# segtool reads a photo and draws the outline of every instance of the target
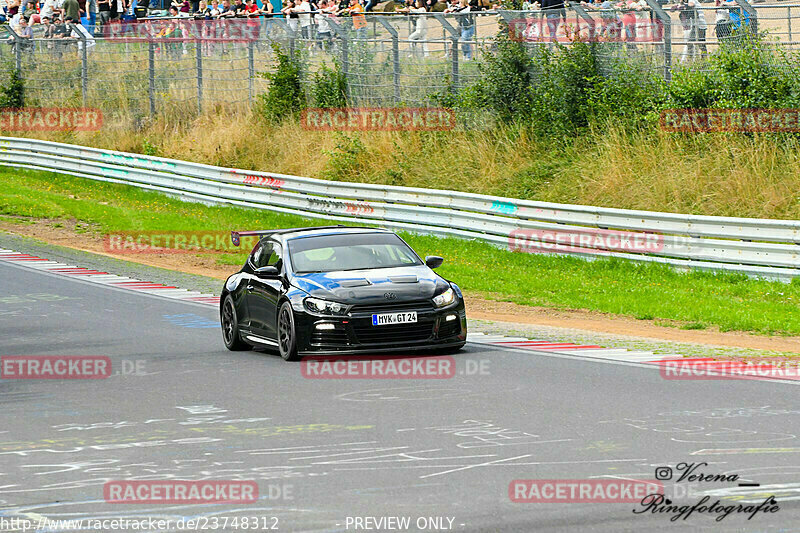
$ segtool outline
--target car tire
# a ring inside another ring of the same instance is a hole
[[[295,327],[294,314],[290,303],[287,301],[282,304],[279,309],[277,322],[278,344],[280,354],[283,359],[287,361],[296,361],[300,358],[297,353],[297,340]]]
[[[220,320],[221,324],[224,344],[229,351],[242,351],[251,349],[250,345],[241,340],[238,324],[238,319],[232,297],[229,293],[223,301]]]

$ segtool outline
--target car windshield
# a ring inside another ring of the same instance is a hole
[[[397,235],[384,233],[332,235],[294,239],[289,241],[288,248],[295,273],[325,272],[410,266],[422,264],[414,252]]]

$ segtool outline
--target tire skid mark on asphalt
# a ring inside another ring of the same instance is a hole
[[[57,275],[72,277],[93,283],[117,288],[155,295],[171,299],[198,303],[212,307],[217,307],[219,302],[219,296],[211,294],[206,294],[195,291],[191,291],[173,286],[141,280],[59,262],[7,249],[0,249],[0,261],[12,263],[36,270],[45,271]]]

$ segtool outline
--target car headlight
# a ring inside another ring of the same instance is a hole
[[[448,288],[447,290],[437,296],[433,297],[433,301],[436,307],[443,307],[452,304],[455,300],[455,293],[452,288]]]
[[[349,310],[350,306],[336,302],[329,301],[315,298],[305,298],[304,303],[305,307],[312,313],[328,315],[345,315]]]

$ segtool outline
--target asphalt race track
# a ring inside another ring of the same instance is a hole
[[[409,517],[409,531],[710,531],[787,532],[800,530],[800,407],[795,383],[768,381],[666,381],[653,366],[594,361],[471,343],[455,357],[457,373],[450,379],[310,379],[302,376],[300,363],[287,363],[271,352],[227,352],[222,343],[217,314],[211,307],[104,287],[0,262],[0,355],[80,355],[109,356],[114,374],[106,379],[0,380],[0,519],[50,519],[155,518],[173,520],[169,528],[144,531],[180,531],[178,520],[217,517],[217,531],[243,531],[232,526],[234,518],[258,517],[261,530],[300,531],[391,531],[390,517]],[[655,479],[655,468],[705,462],[696,473],[731,475],[734,481],[664,482],[664,494],[683,505],[693,505],[707,495],[725,505],[754,505],[774,494],[780,510],[753,515],[733,512],[718,522],[719,514],[699,513],[671,522],[672,513],[634,513],[643,507],[635,503],[521,503],[510,501],[509,486],[516,479]],[[256,480],[260,499],[250,504],[115,504],[104,501],[103,485],[112,480]]]

